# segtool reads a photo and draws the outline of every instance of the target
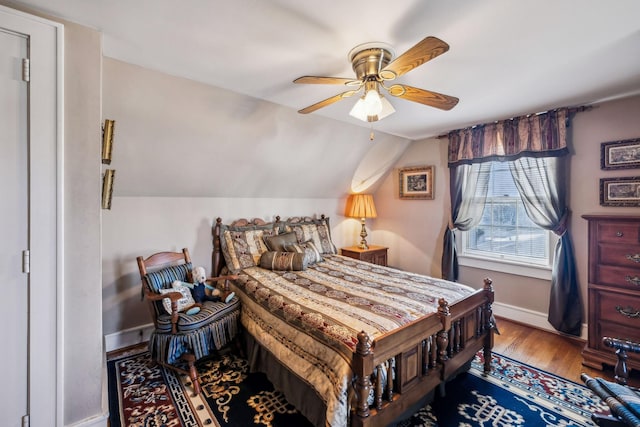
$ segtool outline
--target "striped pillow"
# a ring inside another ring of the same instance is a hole
[[[307,267],[306,259],[305,255],[301,253],[291,252],[269,251],[262,254],[260,261],[259,266],[270,270],[293,271],[298,271],[305,270]]]
[[[315,245],[312,241],[306,241],[308,242],[289,244],[284,246],[285,251],[299,253],[304,255],[307,265],[312,265],[323,260],[322,256]]]

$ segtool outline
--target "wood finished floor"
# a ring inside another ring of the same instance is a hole
[[[493,350],[500,354],[578,383],[583,384],[580,376],[583,372],[593,377],[601,377],[613,381],[613,367],[607,367],[602,371],[582,365],[582,358],[581,353],[586,343],[582,340],[531,327],[502,318],[497,317],[497,324],[501,335],[495,335]],[[629,383],[637,388],[640,384],[640,379],[634,371]]]

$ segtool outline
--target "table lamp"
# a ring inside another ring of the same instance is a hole
[[[370,194],[352,194],[348,200],[346,213],[348,217],[357,218],[361,219],[362,228],[360,233],[361,239],[360,244],[357,246],[361,249],[369,249],[366,240],[367,234],[365,224],[366,218],[376,218],[377,214],[372,195]]]

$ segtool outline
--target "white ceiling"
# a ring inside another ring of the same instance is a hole
[[[327,85],[296,85],[291,82],[302,75],[354,77],[346,54],[357,44],[376,41],[390,44],[399,55],[427,36],[435,36],[450,44],[450,51],[398,78],[398,82],[461,98],[459,104],[448,112],[390,96],[397,113],[372,125],[375,130],[416,140],[471,125],[564,106],[575,106],[640,93],[640,0],[538,0],[532,1],[496,0],[397,0],[393,2],[378,0],[355,1],[335,0],[242,0],[222,1],[200,0],[24,0],[19,3],[42,12],[100,30],[104,35],[104,55],[109,57],[242,93],[297,110],[344,91],[344,87]],[[370,126],[347,115],[356,98],[349,98],[312,113],[361,126]]]

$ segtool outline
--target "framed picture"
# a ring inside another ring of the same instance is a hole
[[[640,168],[640,138],[636,139],[617,141],[605,142],[601,144],[601,169],[606,170],[617,169]]]
[[[605,206],[615,206],[636,207],[640,206],[640,177],[623,177],[621,178],[604,178],[600,179],[600,205]]]
[[[434,199],[434,166],[421,166],[419,167],[411,167],[399,169],[399,195],[400,199]]]

